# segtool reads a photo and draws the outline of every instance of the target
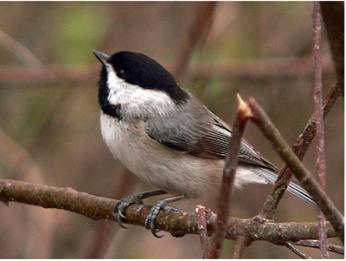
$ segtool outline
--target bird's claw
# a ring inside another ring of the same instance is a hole
[[[163,235],[159,235],[156,233],[160,231],[160,230],[156,228],[155,221],[156,223],[156,219],[161,209],[163,209],[169,212],[175,212],[179,211],[175,208],[167,205],[168,204],[166,200],[164,199],[159,201],[150,209],[148,216],[146,218],[145,223],[145,227],[151,231],[153,235],[157,238],[159,238],[163,237]]]
[[[123,220],[126,219],[125,212],[126,208],[132,204],[143,204],[143,199],[159,195],[166,194],[167,192],[163,190],[156,190],[154,191],[143,192],[135,195],[129,196],[120,200],[117,203],[114,208],[114,212],[113,213],[116,220],[121,227],[125,228],[127,227],[123,224]],[[158,238],[163,237],[156,234],[161,230],[156,229],[155,222],[158,215],[161,209],[163,209],[167,212],[175,212],[179,211],[174,207],[168,206],[169,203],[177,201],[186,197],[183,193],[179,195],[160,200],[151,208],[147,217],[145,221],[145,227],[151,231],[154,236]]]
[[[114,215],[116,220],[121,227],[126,229],[127,227],[123,224],[123,220],[127,218],[126,217],[124,213],[127,207],[131,205],[132,204],[142,204],[143,202],[143,196],[142,194],[139,194],[135,195],[131,195],[131,196],[120,199],[118,203],[115,205],[114,210]]]

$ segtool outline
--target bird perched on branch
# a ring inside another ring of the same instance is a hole
[[[116,53],[111,56],[99,51],[93,51],[102,65],[99,83],[99,101],[101,108],[101,124],[102,136],[114,157],[141,179],[160,190],[141,193],[122,199],[115,209],[115,214],[119,223],[125,218],[124,211],[130,204],[141,203],[143,199],[156,195],[170,193],[176,195],[157,202],[152,208],[146,220],[146,226],[156,236],[155,219],[161,207],[176,210],[167,204],[186,197],[218,197],[225,160],[228,152],[232,131],[228,125],[213,113],[194,96],[181,88],[176,82],[173,76],[158,63],[144,54],[125,51]],[[250,144],[242,140],[239,155],[239,164],[235,176],[234,186],[238,188],[248,183],[274,183],[277,177],[277,168],[261,156]],[[307,192],[295,183],[291,182],[288,187],[288,191],[311,204],[315,204]]]

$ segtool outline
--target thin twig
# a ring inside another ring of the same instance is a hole
[[[335,229],[339,237],[343,242],[344,238],[344,221],[342,215],[335,205],[313,177],[309,170],[304,165],[294,153],[280,133],[260,106],[254,99],[250,99],[249,103],[253,116],[251,119],[261,129],[263,133],[271,143],[280,156],[290,168],[296,177],[311,196]]]
[[[312,258],[301,251],[292,244],[288,242],[285,242],[284,245],[293,252],[300,257],[304,259],[310,259]]]
[[[301,240],[297,242],[291,242],[292,244],[307,247],[316,248],[320,248],[320,241],[318,240]],[[335,245],[333,244],[328,244],[328,251],[344,255],[344,246]]]
[[[337,76],[337,84],[339,85],[343,93],[344,87],[344,1],[322,1],[320,3],[322,15],[327,33],[328,38],[332,56],[334,61],[334,65]]]
[[[1,45],[14,54],[19,59],[25,64],[27,65],[29,69],[39,69],[39,71],[43,71],[44,66],[41,62],[28,48],[18,41],[16,40],[8,34],[0,30],[0,45]]]
[[[181,79],[185,72],[189,61],[192,54],[198,43],[205,39],[211,27],[213,19],[214,12],[217,2],[206,2],[199,5],[196,11],[196,16],[194,20],[182,41],[177,55],[177,59],[173,67],[172,71],[176,79]]]
[[[35,176],[43,176],[38,166],[35,161],[33,161],[30,155],[27,150],[26,150],[19,144],[0,129],[0,155],[8,171],[12,173],[17,169],[17,173],[28,175],[28,173],[35,173]],[[20,178],[18,179],[24,178],[24,175],[20,175],[16,176],[14,174],[10,176],[13,178]],[[19,164],[21,167],[20,169],[18,168]]]
[[[314,104],[314,115],[316,122],[317,127],[316,134],[317,143],[316,144],[316,167],[317,173],[319,177],[319,182],[322,189],[325,190],[326,185],[325,178],[326,173],[325,150],[325,145],[324,138],[325,140],[324,127],[323,115],[322,92],[322,77],[321,54],[321,20],[320,7],[319,2],[313,2],[313,46],[314,68],[314,92],[313,96]],[[329,258],[329,254],[327,250],[327,246],[328,244],[326,236],[325,227],[325,218],[322,212],[318,215],[319,225],[319,234],[321,245],[320,243],[321,259]]]
[[[227,80],[231,78],[249,78],[254,79],[288,77],[304,77],[313,75],[312,64],[311,57],[295,58],[290,58],[282,57],[278,58],[245,59],[240,61],[228,61],[227,63],[212,65],[202,62],[195,65],[189,72],[191,79],[199,79],[210,78],[211,75],[216,78]],[[39,74],[22,67],[9,67],[5,66],[0,68],[0,84],[6,83],[17,84],[23,84],[28,85],[42,82],[56,86],[58,84],[88,83],[95,82],[95,78],[99,73],[99,67],[95,62],[95,66],[71,67],[51,64],[44,67],[53,73],[56,77],[46,77],[46,74]],[[323,63],[323,71],[330,74],[333,70],[332,64]],[[174,73],[174,64],[168,64],[167,69]]]
[[[307,151],[309,146],[316,134],[316,121],[314,116],[313,113],[309,120],[302,133],[299,137],[296,142],[293,146],[293,150],[298,157],[298,158],[302,160],[305,155]],[[339,85],[335,83],[335,86],[329,91],[324,100],[323,113],[323,117],[325,118],[331,109],[335,104],[337,100],[341,95],[342,91]]]
[[[344,13],[343,2],[320,2],[323,19],[326,27],[337,76],[337,80],[333,87],[329,92],[324,100],[324,112],[323,116],[325,117],[335,103],[338,97],[339,97],[343,94],[344,84]],[[269,219],[273,219],[278,205],[286,189],[292,175],[292,173],[286,165],[281,171],[271,193],[267,198],[261,211],[261,215],[265,218]],[[293,146],[293,150],[300,159],[302,160],[308,148],[316,133],[316,124],[314,115],[312,115],[309,120],[304,130],[296,142]],[[326,68],[322,68],[326,74]],[[311,68],[313,66],[307,65]]]
[[[316,155],[317,155],[316,164],[317,172],[319,176],[319,181],[322,188],[325,189],[326,184],[325,183],[325,156],[324,133],[324,129],[322,95],[322,77],[320,44],[321,40],[321,27],[320,8],[318,2],[313,2],[313,29],[314,35],[313,39],[314,67],[314,80],[315,84],[314,91],[314,115],[316,123],[316,140],[317,138]]]
[[[337,74],[337,82],[329,92],[324,100],[324,112],[323,116],[325,117],[334,105],[336,101],[343,93],[344,83],[343,85],[344,77],[344,33],[343,26],[344,22],[343,7],[343,2],[337,2],[329,3],[321,2],[322,9],[322,13],[326,26],[333,56]],[[291,171],[286,165],[281,171],[270,195],[268,195],[260,213],[261,216],[267,219],[273,219],[278,205],[286,189],[292,175]],[[314,116],[313,114],[309,120],[302,133],[293,146],[293,151],[297,154],[298,158],[302,160],[316,133],[316,124]]]
[[[195,209],[197,222],[199,230],[200,242],[201,242],[202,256],[203,259],[207,259],[209,254],[208,236],[207,227],[207,223],[208,217],[211,213],[211,211],[206,209],[204,206],[198,205]]]
[[[236,241],[234,249],[233,258],[234,259],[240,259],[242,256],[244,249],[246,245],[246,237],[244,236],[240,236]]]
[[[240,146],[241,139],[245,129],[246,124],[248,120],[251,115],[248,105],[243,101],[238,94],[238,108],[235,120],[233,125],[232,138],[230,142],[228,154],[225,162],[225,166],[223,172],[223,176],[221,186],[219,199],[218,214],[216,222],[215,233],[212,241],[211,248],[209,254],[209,258],[219,258],[222,250],[223,240],[224,240],[226,227],[227,215],[229,215],[230,203],[230,199],[236,170],[238,163],[238,157]]]
[[[99,224],[95,230],[94,234],[92,235],[92,239],[89,246],[87,251],[86,258],[105,258],[105,254],[113,241],[113,238],[115,238],[119,231],[120,226],[114,226],[116,227],[110,230],[109,222],[104,222]],[[125,168],[121,176],[116,175],[117,177],[115,184],[117,184],[116,188],[114,192],[114,198],[119,198],[123,197],[128,194],[133,190],[134,184],[134,175],[127,170]]]
[[[292,173],[287,164],[280,172],[273,189],[266,199],[260,213],[261,216],[267,219],[273,219],[278,205],[286,189],[292,175]],[[313,114],[309,120],[303,131],[299,136],[297,140],[293,146],[293,150],[300,160],[302,160],[306,153],[310,144],[315,136],[316,132],[316,124],[315,119]],[[324,112],[323,116],[326,117],[331,109],[334,105],[342,93],[340,88],[336,84],[329,92],[324,100]]]

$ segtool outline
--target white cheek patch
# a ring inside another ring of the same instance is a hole
[[[156,90],[145,89],[125,82],[125,81],[117,76],[112,67],[107,66],[108,76],[107,82],[109,87],[109,92],[108,99],[110,103],[114,105],[121,104],[130,114],[137,115],[145,113],[145,111],[152,113],[153,112],[163,114],[175,108],[175,104],[172,100],[166,93]]]
[[[117,103],[115,99],[118,93],[124,90],[126,86],[126,84],[124,80],[118,77],[111,66],[107,66],[106,68],[108,73],[108,77],[107,82],[109,88],[109,92],[108,99],[110,102],[111,103],[115,105]]]

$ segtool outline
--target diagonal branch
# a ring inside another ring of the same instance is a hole
[[[218,214],[216,221],[215,234],[212,241],[211,248],[209,254],[209,258],[219,258],[222,250],[223,241],[225,236],[227,216],[229,215],[230,203],[231,194],[237,166],[238,166],[238,157],[240,146],[241,141],[245,128],[247,122],[251,116],[250,109],[246,103],[241,99],[240,95],[238,95],[238,108],[235,120],[233,125],[232,132],[232,138],[230,142],[229,149],[225,163],[222,180],[219,199]]]
[[[260,215],[267,219],[273,219],[278,205],[286,189],[292,175],[292,173],[287,164],[280,172],[280,173],[272,191],[268,196],[262,208]],[[293,146],[293,150],[300,160],[302,160],[316,134],[316,122],[312,114],[309,120],[303,131],[299,136],[297,140]],[[323,116],[326,117],[331,109],[334,105],[341,94],[341,89],[336,86],[329,92],[324,100],[323,112],[324,112]]]
[[[0,45],[1,45],[11,52],[31,69],[36,68],[34,69],[39,69],[39,71],[43,71],[44,70],[44,66],[41,62],[28,48],[8,34],[0,30]]]
[[[198,43],[203,41],[208,33],[211,27],[213,20],[214,12],[217,2],[205,2],[198,6],[195,19],[192,24],[182,41],[179,51],[177,55],[177,59],[173,66],[172,71],[176,79],[181,79],[185,72],[192,54]]]
[[[274,148],[289,167],[298,180],[300,181],[302,185],[312,197],[321,210],[332,225],[342,241],[344,240],[344,223],[343,216],[325,192],[313,177],[309,170],[308,170],[294,153],[282,136],[261,107],[257,103],[254,99],[250,99],[249,104],[253,114],[252,121],[261,129],[263,133],[272,144]]]
[[[337,2],[337,1],[331,2],[320,1],[321,11],[328,37],[331,51],[334,62],[334,65],[337,77],[337,83],[339,87],[343,93],[344,85],[344,1]]]
[[[292,243],[286,242],[285,241],[284,245],[293,252],[301,258],[306,259],[311,259],[311,257],[307,255],[294,246]]]
[[[51,80],[55,80],[56,78],[54,73],[46,67],[42,63],[32,52],[31,50],[21,43],[5,32],[0,30],[0,45],[7,49],[7,50],[11,52],[20,60],[27,66],[26,72],[27,71],[35,76],[41,77],[44,75],[47,79]]]
[[[323,112],[323,117],[325,117],[333,106],[338,98],[343,94],[344,82],[344,21],[343,2],[320,2],[323,19],[325,23],[335,67],[337,76],[337,80],[336,83],[327,95],[324,101]],[[274,217],[276,209],[286,189],[292,175],[292,173],[286,165],[280,172],[280,174],[276,182],[272,192],[267,198],[261,211],[260,215],[267,219],[271,219]],[[312,115],[302,133],[293,146],[293,151],[297,154],[298,158],[302,160],[306,152],[316,133],[316,120],[313,115]]]

